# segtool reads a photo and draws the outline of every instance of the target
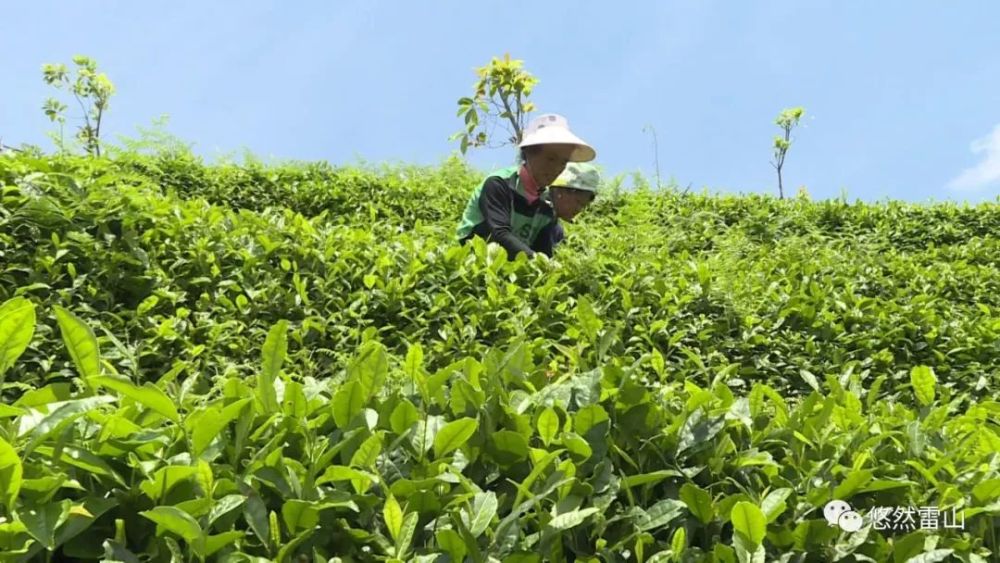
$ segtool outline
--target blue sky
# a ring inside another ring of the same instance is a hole
[[[167,128],[207,157],[250,150],[261,158],[324,159],[336,164],[368,160],[435,164],[458,147],[448,136],[460,128],[456,99],[471,92],[475,68],[508,51],[540,79],[533,98],[541,111],[565,114],[574,130],[598,149],[598,161],[610,173],[655,172],[650,124],[657,131],[661,177],[696,190],[777,193],[775,172],[770,164],[775,115],[784,107],[805,106],[806,118],[796,132],[784,172],[787,193],[805,184],[814,198],[838,197],[844,190],[850,200],[997,201],[1000,186],[1000,3],[983,0],[949,4],[894,0],[879,2],[706,1],[609,3],[605,2],[390,2],[385,0],[160,2],[42,2],[5,5],[0,23],[0,74],[3,78],[0,137],[5,144],[33,143],[51,147],[44,132],[52,128],[39,107],[52,90],[41,81],[41,64],[70,61],[73,54],[92,55],[118,88],[105,124],[107,136],[131,135],[164,113],[171,117]],[[511,149],[470,152],[469,161],[484,169],[509,164]]]

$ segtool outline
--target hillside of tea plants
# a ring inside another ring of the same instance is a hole
[[[622,188],[616,179],[574,225],[554,258],[509,260],[498,246],[453,243],[454,227],[479,173],[452,159],[438,166],[333,167],[324,163],[206,164],[186,153],[106,158],[4,155],[0,161],[0,561],[232,562],[306,561],[872,562],[997,561],[1000,543],[1000,206],[819,201]],[[823,507],[837,499],[864,517],[860,530],[829,523]]]

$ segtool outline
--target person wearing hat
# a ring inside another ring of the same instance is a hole
[[[559,177],[550,184],[545,196],[552,208],[557,219],[571,223],[581,211],[596,199],[600,181],[600,175],[598,170],[595,166],[585,163],[570,163]],[[553,248],[563,240],[565,236],[561,223],[557,221],[551,231],[551,247]],[[547,254],[551,256],[551,249]]]
[[[557,218],[572,223],[577,215],[596,198],[600,182],[600,173],[595,165],[584,163],[570,163],[557,179],[550,184],[548,192],[548,199],[554,210]]]
[[[465,243],[477,236],[502,245],[511,260],[522,252],[532,258],[537,251],[551,257],[555,245],[560,239],[557,207],[569,214],[573,211],[575,197],[561,196],[558,200],[546,201],[542,194],[550,184],[558,179],[569,163],[589,162],[596,158],[596,151],[571,131],[565,117],[554,114],[545,114],[531,121],[526,128],[520,145],[520,163],[489,174],[474,191],[467,203],[457,233],[460,242]]]

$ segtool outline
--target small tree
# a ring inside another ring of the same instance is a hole
[[[783,110],[779,115],[775,122],[783,131],[783,136],[775,136],[773,147],[775,159],[772,163],[776,170],[778,176],[779,192],[780,199],[784,198],[783,191],[782,170],[787,152],[791,144],[790,134],[792,129],[797,125],[804,112],[803,107],[796,107]]]
[[[68,89],[73,95],[83,111],[84,124],[79,127],[76,138],[83,143],[85,149],[90,155],[100,156],[100,135],[103,116],[108,107],[109,100],[115,91],[114,86],[105,74],[97,72],[97,63],[89,57],[78,55],[73,57],[73,62],[77,65],[76,76],[71,79],[66,66],[62,64],[46,64],[42,67],[44,82],[59,89]],[[51,121],[59,123],[60,129],[59,146],[63,148],[62,126],[65,122],[64,113],[68,106],[53,98],[48,98],[43,106],[44,111]]]
[[[471,147],[488,146],[491,136],[487,131],[484,122],[501,120],[508,128],[509,136],[506,141],[515,145],[520,142],[528,114],[534,110],[534,106],[528,99],[538,80],[523,69],[523,61],[511,59],[508,53],[502,59],[495,56],[488,65],[476,69],[479,78],[474,87],[474,97],[463,97],[458,100],[459,110],[457,115],[464,116],[464,128],[451,136],[451,140],[460,139],[460,148],[463,155]],[[502,143],[491,147],[504,146]]]

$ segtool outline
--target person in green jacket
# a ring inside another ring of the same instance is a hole
[[[523,252],[532,258],[537,251],[551,257],[555,246],[561,239],[561,228],[558,221],[557,208],[562,208],[567,214],[572,211],[570,196],[559,197],[557,201],[544,197],[546,188],[566,170],[568,164],[589,162],[596,158],[596,151],[571,131],[565,117],[554,114],[545,114],[531,121],[526,128],[520,145],[520,163],[490,173],[475,190],[468,201],[457,231],[458,241],[465,243],[477,236],[505,247],[510,260]]]

